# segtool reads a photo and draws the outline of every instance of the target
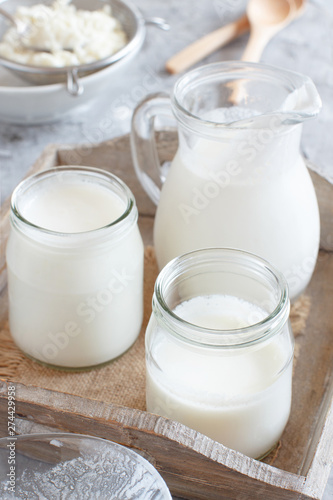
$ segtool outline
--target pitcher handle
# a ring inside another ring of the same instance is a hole
[[[155,138],[155,130],[154,123],[156,117],[162,115],[174,118],[171,109],[169,96],[163,93],[157,93],[149,96],[142,101],[136,108],[133,114],[131,128],[131,147],[133,163],[136,174],[143,188],[155,205],[158,204],[162,185],[164,181],[164,177],[162,167],[158,155]]]

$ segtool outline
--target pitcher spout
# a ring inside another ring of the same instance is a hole
[[[193,70],[176,82],[172,98],[172,104],[173,112],[180,124],[193,131],[215,137],[221,135],[221,129],[232,128],[264,128],[268,126],[270,117],[277,117],[282,125],[297,124],[314,117],[319,113],[321,106],[321,100],[314,84],[309,77],[286,69],[262,64],[239,61],[230,61],[222,63],[215,63]]]
[[[228,87],[232,89],[231,97],[228,103],[240,108],[246,108],[252,112],[252,116],[244,119],[234,121],[227,125],[238,128],[263,128],[272,116],[276,117],[281,125],[291,125],[303,122],[316,116],[322,107],[321,99],[313,81],[308,76],[280,68],[260,64],[242,63],[231,63],[231,70],[234,78],[228,82]],[[238,95],[237,103],[233,98]]]
[[[279,112],[284,123],[299,123],[314,117],[319,113],[322,105],[321,99],[317,90],[313,82],[309,77],[305,77],[297,74],[297,78],[295,80],[301,79],[302,81],[300,85],[290,92],[282,104],[281,109]]]

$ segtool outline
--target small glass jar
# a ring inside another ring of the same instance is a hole
[[[282,274],[265,261],[255,255],[238,250],[212,248],[195,251],[176,258],[163,269],[157,278],[153,299],[153,312],[146,331],[147,411],[178,421],[237,451],[254,458],[262,458],[277,444],[289,417],[291,402],[293,346],[294,342],[289,320],[290,307],[287,284]]]
[[[64,369],[85,369],[106,363],[124,353],[135,341],[140,331],[143,315],[143,245],[137,224],[138,212],[133,194],[123,182],[115,176],[105,171],[93,168],[68,166],[49,170],[30,177],[18,185],[13,194],[11,204],[11,230],[7,247],[7,257],[10,331],[17,346],[28,356],[45,364]]]

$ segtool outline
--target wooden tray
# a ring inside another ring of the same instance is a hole
[[[274,466],[245,457],[178,423],[138,410],[20,384],[16,384],[16,425],[18,433],[58,430],[88,434],[109,439],[138,450],[155,465],[166,481],[172,493],[189,499],[257,499],[270,500],[293,499],[318,499],[322,497],[333,460],[333,284],[333,186],[312,172],[320,205],[322,229],[320,254],[314,276],[306,293],[311,302],[311,311],[299,343],[300,351],[294,375],[292,413],[282,440],[284,444],[275,459]],[[124,180],[132,190],[137,200],[140,214],[139,223],[145,243],[152,244],[152,228],[155,208],[139,185],[134,173],[130,155],[129,140],[126,136],[99,145],[69,146],[49,146],[28,174],[55,166],[69,164],[94,166],[110,170]],[[9,203],[7,199],[0,211],[0,320],[2,324],[7,318],[6,277],[4,252],[9,226],[8,221]],[[159,153],[162,161],[171,160],[178,145],[174,132],[163,132],[158,137]],[[0,433],[7,436],[7,387],[11,382],[3,380],[0,384]]]

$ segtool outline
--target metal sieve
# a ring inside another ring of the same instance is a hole
[[[105,67],[116,63],[139,48],[142,44],[145,37],[147,24],[153,24],[165,30],[169,29],[168,25],[162,18],[156,18],[144,19],[137,7],[127,2],[126,3],[120,0],[72,0],[72,3],[76,8],[91,11],[100,9],[108,3],[111,7],[113,16],[119,20],[128,38],[128,43],[121,49],[112,55],[91,63],[72,66],[54,67],[36,66],[15,62],[0,56],[0,64],[13,72],[19,77],[36,85],[45,85],[66,82],[68,91],[71,95],[76,96],[82,94],[84,89],[80,78],[97,71]],[[29,7],[38,3],[38,0],[2,0],[0,4],[2,8],[13,15],[19,6],[24,6]],[[5,18],[1,16],[0,21],[0,40],[2,39],[5,32],[8,28],[8,24]],[[54,0],[47,0],[44,3],[49,6]]]

